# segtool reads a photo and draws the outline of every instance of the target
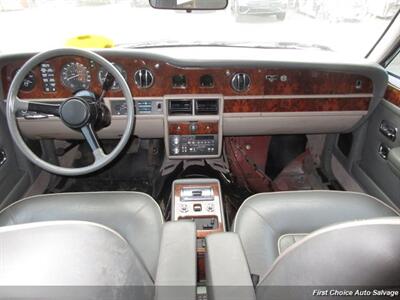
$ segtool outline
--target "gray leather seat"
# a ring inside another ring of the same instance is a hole
[[[245,254],[239,236],[235,233],[229,232],[213,234],[206,237],[207,250],[206,265],[208,300],[228,299],[255,300],[308,300],[321,295],[323,299],[332,295],[336,299],[347,299],[351,296],[362,296],[365,290],[369,292],[369,297],[365,296],[360,298],[381,299],[395,297],[395,294],[378,297],[373,291],[390,293],[391,287],[398,286],[400,275],[400,217],[386,217],[385,218],[351,221],[330,226],[317,230],[293,245],[281,254],[261,277],[257,286],[253,285]]]
[[[193,222],[168,222],[163,225],[157,268],[156,279],[152,280],[138,254],[127,240],[117,232],[100,224],[82,221],[46,221],[0,227],[0,300],[19,299],[24,300],[47,299],[73,299],[119,300],[138,299],[144,300],[195,299],[196,283],[196,230]]]
[[[255,195],[247,199],[240,208],[236,216],[232,230],[238,234],[241,240],[251,273],[261,276],[265,275],[278,256],[294,243],[302,239],[310,233],[323,227],[343,222],[366,219],[399,216],[396,211],[381,201],[365,194],[348,192],[330,191],[297,191],[293,192],[263,193]]]
[[[150,196],[143,193],[133,192],[95,192],[91,193],[73,193],[40,195],[23,199],[7,207],[0,212],[0,226],[12,225],[36,222],[49,221],[71,220],[92,222],[103,225],[118,232],[130,245],[143,265],[150,278],[154,280],[156,274],[161,240],[163,221],[163,216],[157,203]]]
[[[104,226],[93,223],[78,221],[50,221],[0,227],[0,253],[2,260],[0,271],[0,299],[71,299],[71,294],[73,299],[113,299],[117,300],[134,299],[153,299],[154,285],[137,256],[125,239],[116,232]]]

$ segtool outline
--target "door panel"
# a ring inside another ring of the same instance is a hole
[[[361,169],[377,186],[380,190],[398,206],[400,206],[400,177],[394,171],[389,164],[388,156],[390,151],[400,146],[400,139],[398,129],[400,129],[400,106],[393,104],[393,99],[389,99],[381,102],[375,111],[368,123],[368,127],[361,158],[359,165]],[[393,140],[393,133],[397,136]],[[370,189],[367,185],[365,188],[368,190]],[[396,91],[398,92],[400,96],[400,91]]]
[[[365,123],[351,133],[332,136],[328,137],[325,151],[324,164],[324,168],[329,175],[333,176],[331,165],[333,156],[340,162],[343,167],[362,188],[367,193],[380,199],[385,202],[397,207],[400,212],[400,175],[393,166],[397,163],[389,163],[390,160],[397,160],[398,147],[400,147],[400,89],[390,86],[383,99]],[[385,130],[380,129],[383,121],[390,128],[398,128],[395,141],[386,136]],[[388,154],[386,159],[379,153],[381,146],[387,147]],[[390,154],[390,150],[394,151]]]
[[[0,165],[0,209],[8,203],[12,202],[20,198],[25,192],[30,185],[31,180],[29,174],[20,168],[15,149],[10,135],[8,129],[6,119],[4,112],[4,106],[2,102],[0,105],[0,160],[4,160]]]

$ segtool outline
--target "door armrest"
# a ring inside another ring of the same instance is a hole
[[[396,148],[391,149],[388,156],[388,162],[390,167],[396,175],[400,177],[400,147],[396,147]]]

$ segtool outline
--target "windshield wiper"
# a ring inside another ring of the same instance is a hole
[[[156,48],[173,47],[228,47],[251,48],[274,49],[317,49],[325,51],[332,51],[332,49],[326,46],[317,44],[311,44],[291,42],[282,42],[259,44],[261,43],[237,42],[198,42],[184,43],[177,41],[149,41],[141,43],[118,44],[117,47],[129,48],[134,49]]]

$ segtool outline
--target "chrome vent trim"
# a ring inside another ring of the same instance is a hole
[[[237,92],[243,92],[248,90],[250,86],[250,76],[246,73],[236,73],[232,78],[231,85],[233,89]]]
[[[153,85],[154,81],[154,77],[151,71],[147,69],[140,69],[135,72],[134,77],[135,84],[140,88],[149,88]]]

